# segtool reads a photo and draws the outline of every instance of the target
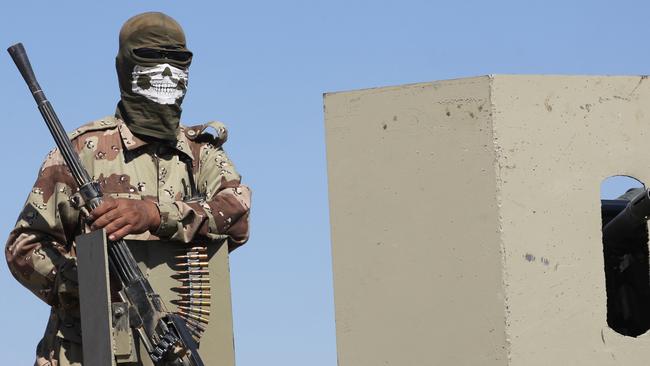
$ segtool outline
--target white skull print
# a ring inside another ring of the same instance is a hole
[[[150,67],[145,67],[138,65],[135,66],[132,73],[132,91],[137,94],[143,95],[148,99],[159,104],[174,104],[176,100],[184,96],[187,88],[188,78],[188,74],[186,69],[180,69],[166,63],[157,65]]]

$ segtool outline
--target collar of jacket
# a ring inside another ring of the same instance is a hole
[[[116,118],[117,126],[123,143],[126,150],[132,151],[148,144],[148,142],[141,139],[132,133],[124,121]],[[190,142],[186,136],[182,127],[180,127],[176,136],[177,140],[175,145],[171,144],[168,146],[187,156],[192,160],[194,159],[190,146]]]

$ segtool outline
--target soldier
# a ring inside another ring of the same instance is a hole
[[[141,268],[169,309],[176,310],[194,324],[194,330],[201,341],[200,353],[206,365],[229,364],[232,360],[223,361],[223,351],[215,343],[224,333],[219,324],[205,325],[210,315],[208,278],[186,275],[188,268],[178,267],[178,261],[193,262],[192,269],[202,273],[209,269],[227,277],[227,253],[247,242],[250,201],[250,189],[240,183],[240,177],[222,148],[227,138],[226,128],[217,121],[191,127],[180,125],[181,105],[187,86],[187,72],[193,55],[186,47],[184,32],[177,22],[165,14],[152,12],[138,15],[128,20],[121,29],[116,64],[121,96],[115,115],[96,120],[77,129],[71,135],[73,144],[87,170],[100,184],[107,199],[87,216],[75,198],[77,187],[57,149],[49,153],[39,172],[38,177],[6,245],[5,254],[9,268],[18,281],[51,307],[51,314],[44,336],[37,347],[36,366],[53,366],[82,365],[81,336],[74,238],[88,228],[86,222],[92,222],[90,229],[105,229],[111,240],[125,238]],[[151,365],[150,359],[130,330],[114,330],[117,364],[134,365]],[[221,283],[221,291],[227,291],[227,283]]]

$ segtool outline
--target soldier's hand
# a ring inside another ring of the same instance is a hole
[[[142,233],[148,230],[153,232],[160,226],[160,213],[155,203],[145,200],[138,200],[118,198],[117,199],[106,197],[100,206],[94,209],[90,214],[89,219],[93,222],[90,229],[95,230],[104,228],[110,240],[118,240],[129,234],[137,234]]]

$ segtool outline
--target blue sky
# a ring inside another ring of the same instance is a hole
[[[184,26],[194,57],[183,117],[186,125],[217,119],[229,125],[230,139],[225,147],[254,193],[251,241],[232,255],[231,263],[237,358],[238,365],[336,365],[336,359],[322,102],[322,92],[335,91],[499,73],[560,74],[647,74],[650,49],[647,45],[649,3],[641,1],[393,1],[174,1],[52,2],[18,1],[5,4],[0,15],[0,47],[22,41],[27,48],[39,80],[67,129],[112,113],[119,95],[114,68],[118,32],[124,20],[142,11],[158,10],[170,14]],[[3,143],[0,148],[5,174],[0,186],[5,195],[0,216],[0,232],[6,237],[33,182],[40,162],[53,144],[28,92],[8,56],[0,56]],[[6,365],[31,365],[35,345],[42,334],[48,309],[15,282],[4,266],[0,266],[0,319],[4,330],[0,335]],[[625,190],[619,180],[612,189]]]

